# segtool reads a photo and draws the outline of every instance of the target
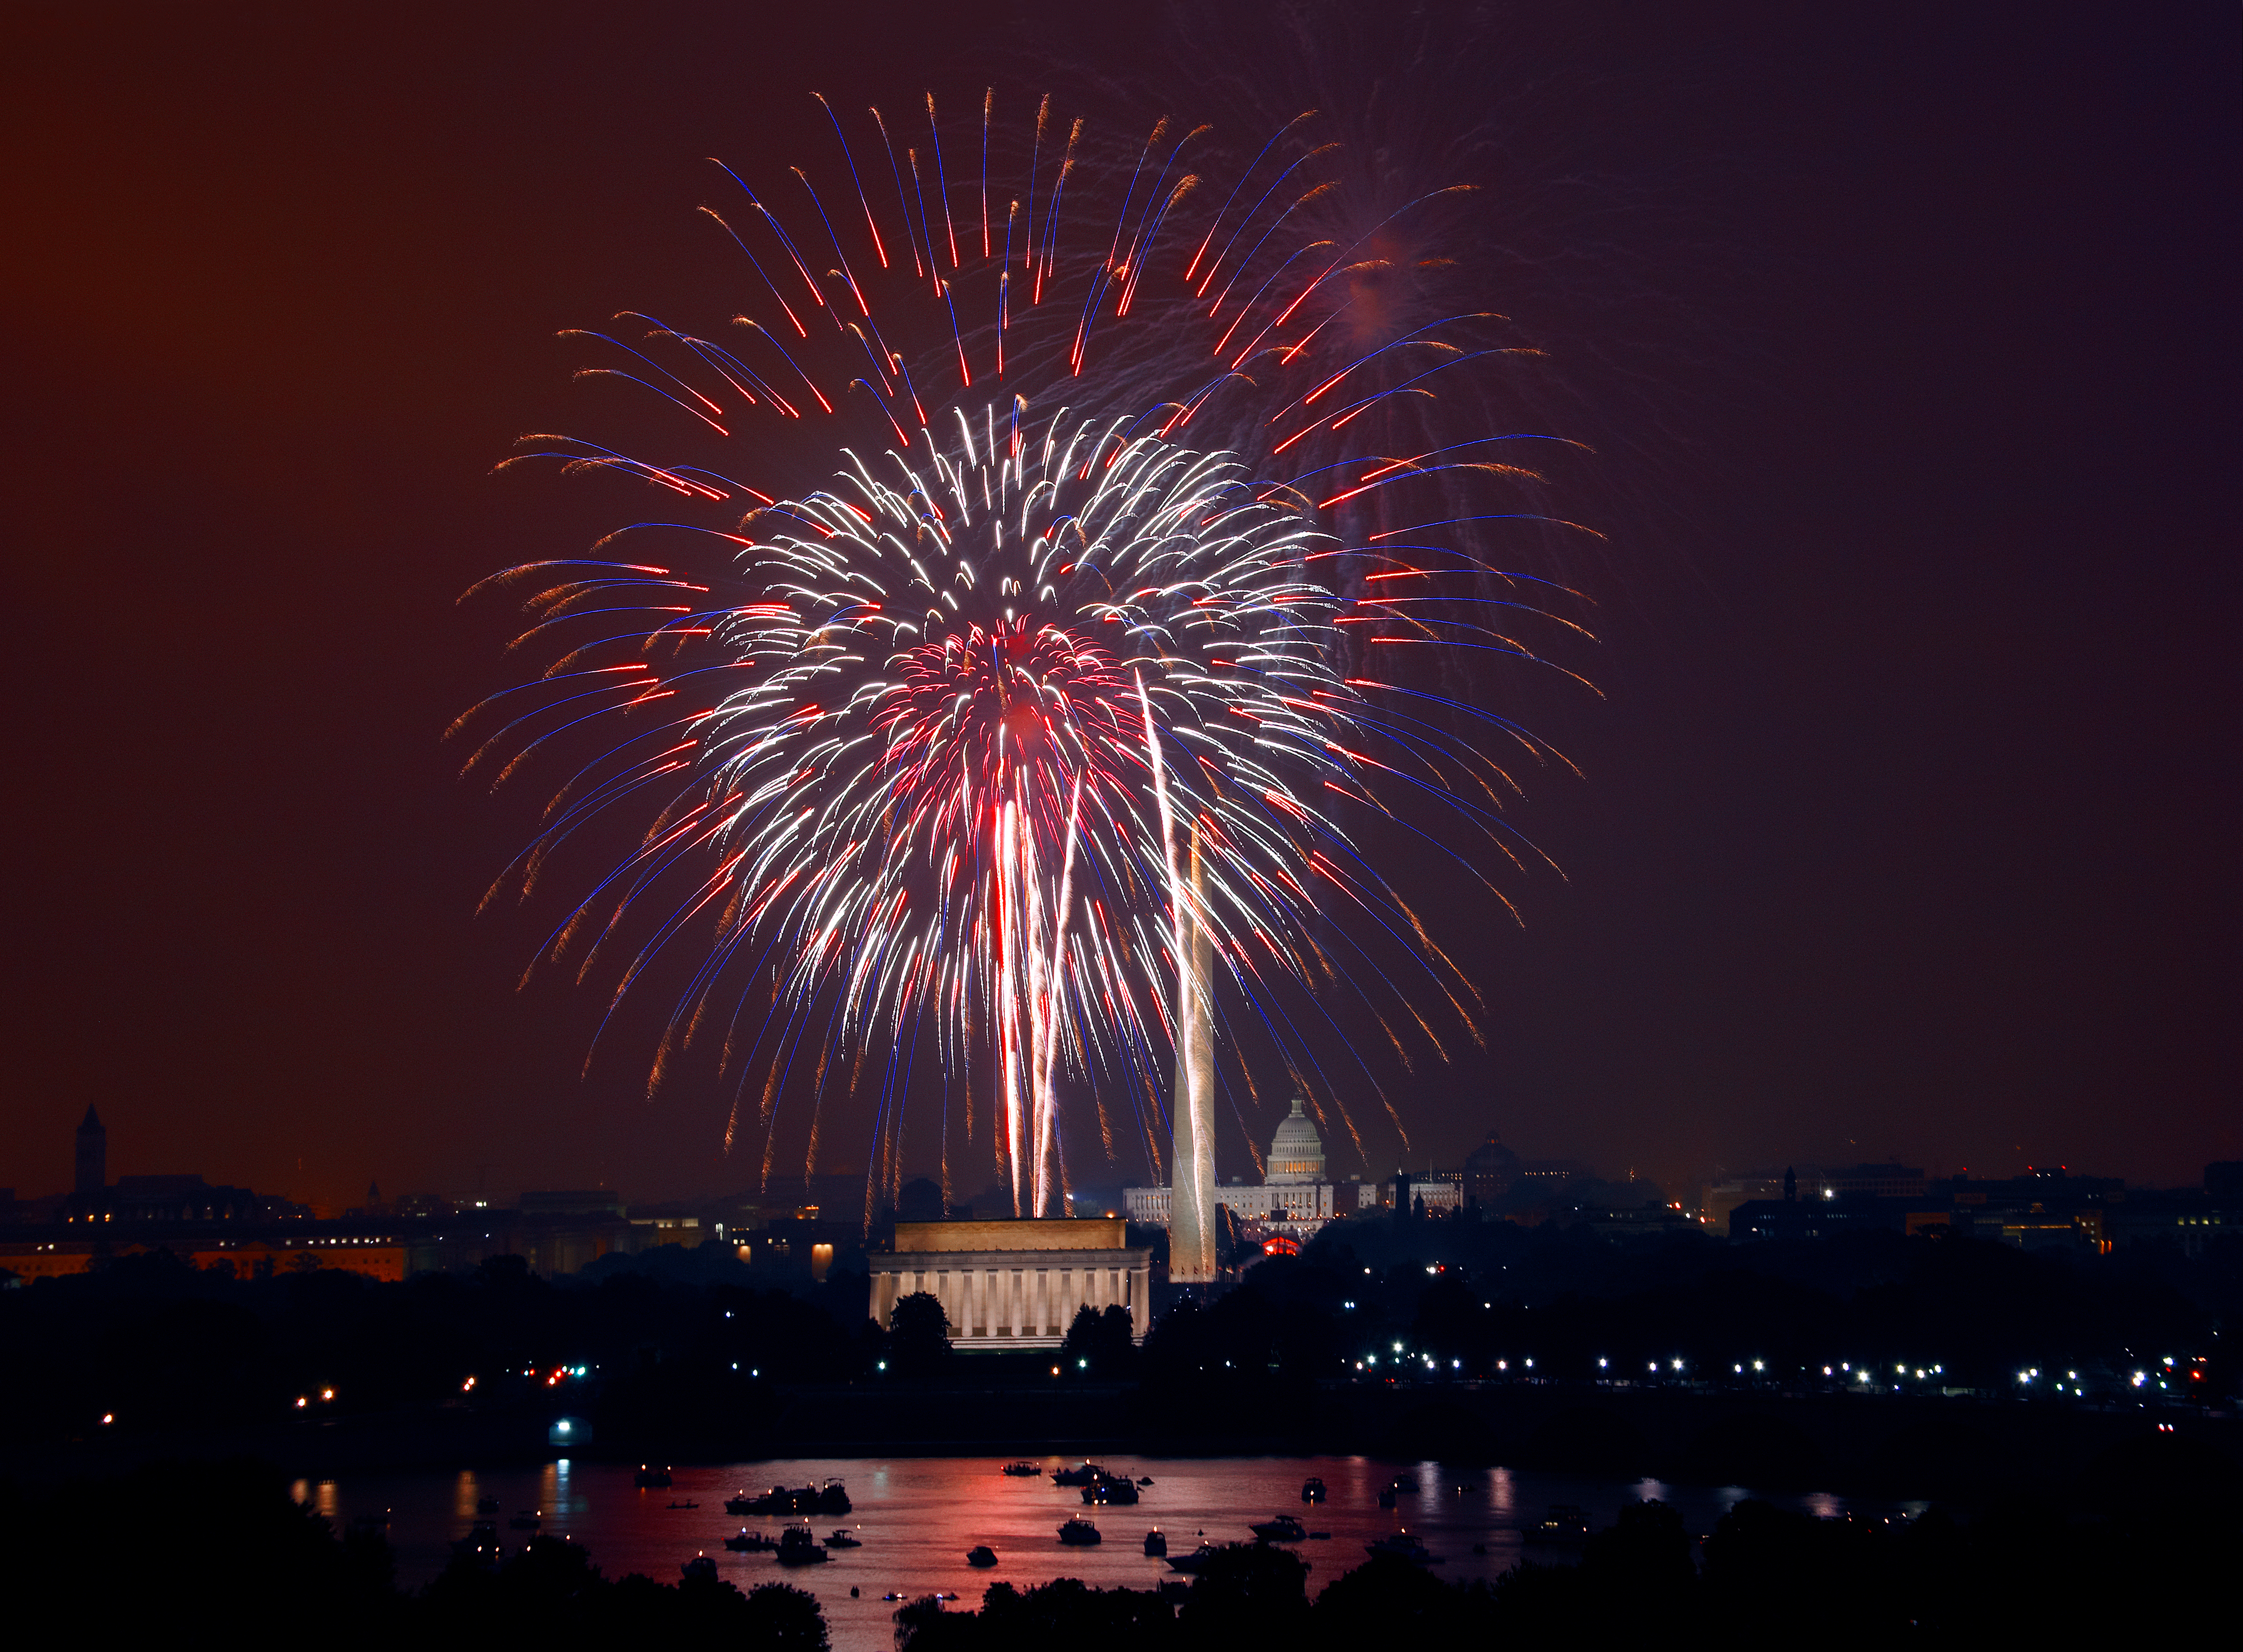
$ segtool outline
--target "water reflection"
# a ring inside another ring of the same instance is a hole
[[[1247,1541],[1249,1523],[1289,1512],[1317,1535],[1300,1544],[1312,1593],[1364,1561],[1369,1544],[1404,1528],[1442,1560],[1435,1574],[1454,1582],[1494,1578],[1523,1555],[1519,1528],[1539,1521],[1554,1504],[1580,1505],[1602,1527],[1624,1506],[1654,1495],[1678,1508],[1691,1532],[1705,1534],[1749,1490],[1500,1469],[1465,1469],[1362,1458],[1159,1459],[1115,1455],[1101,1460],[1110,1473],[1150,1479],[1135,1507],[1085,1508],[1077,1491],[1053,1484],[1049,1473],[1073,1461],[1047,1457],[1039,1477],[1004,1477],[994,1457],[776,1461],[676,1468],[673,1487],[650,1493],[633,1487],[633,1467],[562,1460],[520,1468],[299,1482],[292,1493],[336,1520],[389,1508],[401,1581],[418,1586],[439,1572],[488,1498],[505,1510],[542,1508],[545,1532],[572,1537],[610,1578],[633,1572],[675,1583],[684,1561],[704,1552],[743,1589],[782,1579],[821,1597],[837,1652],[892,1652],[893,1607],[880,1596],[956,1592],[969,1607],[994,1580],[1025,1587],[1069,1575],[1095,1586],[1148,1588],[1175,1575],[1142,1552],[1145,1532],[1158,1526],[1179,1556],[1200,1540]],[[720,1541],[744,1525],[776,1536],[785,1519],[727,1516],[723,1503],[738,1488],[818,1484],[841,1477],[856,1507],[851,1517],[817,1517],[818,1535],[846,1522],[864,1546],[834,1550],[828,1565],[784,1572],[770,1555],[725,1552]],[[1104,1539],[1095,1548],[1062,1548],[1057,1528],[1072,1515],[1090,1517]],[[1823,1495],[1770,1500],[1821,1515],[1847,1511],[1844,1500]],[[968,1567],[966,1551],[985,1542],[998,1552],[999,1566],[985,1572]],[[1325,1481],[1326,1501],[1304,1503],[1303,1481],[1312,1475]],[[1380,1508],[1379,1493],[1413,1478],[1418,1484]],[[501,1534],[510,1548],[527,1538],[501,1520]],[[1578,1551],[1537,1548],[1535,1559],[1565,1560]]]

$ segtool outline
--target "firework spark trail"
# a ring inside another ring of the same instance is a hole
[[[455,724],[502,712],[467,767],[513,748],[499,782],[567,731],[604,722],[620,736],[552,794],[540,835],[499,881],[528,889],[560,846],[612,809],[654,807],[637,846],[573,908],[542,952],[556,961],[590,932],[579,976],[638,908],[650,917],[609,1008],[684,935],[709,937],[655,1058],[656,1080],[711,1027],[744,1084],[768,1046],[758,1118],[771,1145],[796,1041],[812,1037],[812,1004],[832,994],[811,1089],[813,1142],[828,1073],[857,1074],[866,1044],[889,1039],[873,1160],[892,1179],[916,1032],[932,1017],[940,1063],[960,1093],[980,1065],[1016,1209],[1045,1214],[1063,1188],[1057,1070],[1148,1096],[1197,982],[1188,955],[1205,947],[1297,1073],[1323,1071],[1309,1032],[1270,996],[1286,983],[1390,986],[1390,973],[1344,925],[1321,945],[1304,929],[1329,886],[1464,1011],[1471,987],[1350,841],[1341,814],[1363,808],[1428,836],[1380,797],[1390,785],[1492,833],[1511,775],[1386,693],[1447,702],[1355,665],[1368,641],[1485,649],[1546,665],[1465,581],[1512,578],[1460,534],[1466,521],[1551,521],[1538,511],[1477,507],[1349,541],[1330,513],[1368,494],[1532,480],[1526,468],[1459,453],[1524,436],[1476,436],[1401,455],[1338,444],[1365,412],[1502,353],[1442,340],[1438,322],[1383,342],[1325,326],[1355,303],[1341,279],[1357,248],[1289,242],[1287,225],[1328,187],[1304,172],[1331,150],[1280,129],[1202,223],[1186,221],[1199,176],[1181,168],[1204,127],[1169,142],[1156,124],[1102,206],[1081,120],[1057,143],[1046,98],[1001,240],[991,228],[991,97],[971,165],[946,166],[931,95],[924,156],[872,115],[896,192],[886,233],[839,116],[823,99],[863,221],[831,212],[806,173],[807,234],[793,233],[730,166],[747,213],[717,221],[783,315],[791,341],[743,314],[744,345],[726,348],[644,317],[645,346],[587,329],[575,334],[630,358],[585,373],[643,387],[737,451],[738,419],[759,404],[786,422],[834,407],[870,398],[869,446],[839,433],[823,487],[753,488],[726,475],[732,461],[653,461],[582,439],[538,436],[521,456],[624,474],[731,520],[630,523],[601,542],[616,556],[527,565],[484,584],[536,582],[516,641],[555,652],[529,711],[506,689]],[[1267,463],[1312,434],[1313,467],[1267,471],[1170,439],[1212,404],[1225,427],[1274,431]],[[724,546],[729,569],[635,548],[678,533]],[[1467,706],[1540,761],[1548,749],[1504,720]],[[1352,595],[1321,568],[1377,568]],[[882,321],[913,339],[913,360],[890,347]],[[1359,1140],[1339,1085],[1319,1084]],[[1061,386],[1075,408],[1030,400]]]

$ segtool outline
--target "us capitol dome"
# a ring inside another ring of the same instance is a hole
[[[1279,1124],[1271,1142],[1267,1161],[1265,1184],[1321,1183],[1324,1179],[1324,1153],[1316,1125],[1305,1116],[1303,1098],[1295,1096],[1289,1116]]]
[[[1241,1222],[1303,1242],[1329,1220],[1372,1206],[1364,1198],[1377,1199],[1377,1191],[1355,1179],[1337,1185],[1326,1179],[1326,1158],[1319,1131],[1307,1113],[1305,1097],[1295,1095],[1289,1115],[1277,1124],[1264,1161],[1264,1179],[1260,1186],[1250,1186],[1236,1176],[1217,1187],[1218,1200]],[[1129,1221],[1164,1225],[1169,1220],[1169,1187],[1131,1187],[1122,1190]]]

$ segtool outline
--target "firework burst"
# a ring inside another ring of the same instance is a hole
[[[1541,658],[1498,614],[1544,615],[1546,603],[1487,600],[1492,566],[1467,537],[1391,549],[1344,537],[1351,500],[1532,484],[1506,433],[1399,454],[1350,448],[1347,427],[1441,373],[1500,353],[1447,343],[1437,325],[1348,348],[1374,251],[1286,236],[1322,191],[1310,169],[1326,151],[1285,128],[1219,202],[1183,164],[1189,142],[1157,127],[1132,168],[1088,167],[1080,130],[1040,112],[1017,191],[992,191],[987,99],[974,170],[946,162],[931,97],[924,149],[874,114],[875,149],[846,144],[846,212],[796,171],[807,224],[788,225],[743,182],[737,208],[711,211],[753,272],[767,313],[722,343],[637,317],[641,339],[592,334],[621,357],[587,372],[629,378],[669,402],[707,452],[657,461],[578,440],[535,439],[535,454],[644,479],[688,519],[630,525],[590,559],[515,567],[485,583],[527,592],[522,648],[549,661],[541,675],[462,717],[491,721],[468,763],[505,781],[594,728],[612,731],[553,791],[539,836],[497,885],[527,894],[564,843],[638,819],[637,846],[573,906],[540,956],[587,976],[614,951],[616,1003],[664,955],[684,951],[690,973],[653,1062],[653,1080],[700,1038],[721,1040],[720,1067],[765,1078],[756,1115],[769,1167],[773,1110],[796,1053],[815,1049],[814,1090],[857,1089],[866,1058],[879,1059],[876,1181],[894,1179],[902,1099],[924,1033],[951,1086],[990,1108],[993,1149],[1020,1211],[1047,1213],[1063,1184],[1060,1075],[1087,1080],[1111,1152],[1106,1091],[1127,1092],[1157,1166],[1160,1051],[1173,1041],[1191,952],[1207,953],[1297,1076],[1319,1065],[1315,1032],[1282,1006],[1284,987],[1374,986],[1386,972],[1358,943],[1344,954],[1303,920],[1319,912],[1388,937],[1467,1028],[1471,990],[1355,843],[1348,822],[1379,817],[1415,830],[1388,794],[1425,801],[1499,843],[1512,779],[1496,742],[1539,762],[1547,749],[1490,712],[1472,713],[1494,740],[1457,741],[1377,668],[1387,648],[1478,648]],[[743,415],[836,426],[823,487],[764,491],[732,478]],[[1258,465],[1190,444],[1198,419],[1270,431]],[[1338,1085],[1318,1094],[1355,1130]]]

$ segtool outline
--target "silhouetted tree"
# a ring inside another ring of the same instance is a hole
[[[1080,1306],[1069,1327],[1061,1353],[1070,1367],[1085,1361],[1090,1374],[1108,1379],[1126,1376],[1133,1366],[1132,1327],[1128,1311],[1118,1305],[1109,1305],[1101,1312],[1086,1304]]]
[[[922,1292],[907,1294],[896,1302],[890,1319],[890,1369],[907,1378],[935,1375],[945,1367],[951,1353],[947,1317],[938,1298],[931,1293]]]

